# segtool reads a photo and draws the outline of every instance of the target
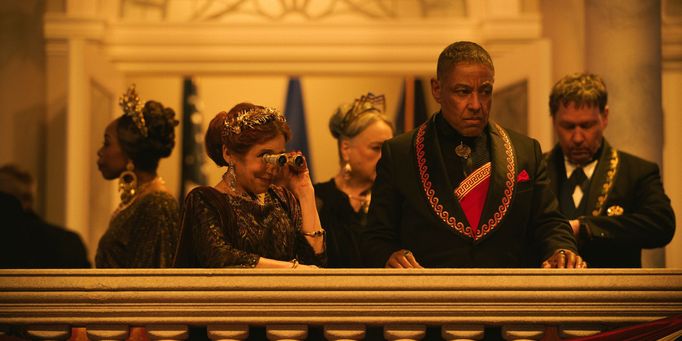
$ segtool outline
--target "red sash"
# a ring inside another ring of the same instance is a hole
[[[459,186],[455,189],[454,193],[460,204],[464,212],[474,234],[476,234],[484,205],[486,200],[490,182],[491,168],[491,163],[488,162],[471,173],[468,177],[463,180]]]

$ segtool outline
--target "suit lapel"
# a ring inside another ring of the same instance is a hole
[[[560,192],[560,186],[566,179],[566,172],[564,164],[564,157],[559,145],[557,144],[552,150],[548,156],[546,160],[548,173],[548,177],[550,181],[550,186],[555,195],[559,198]]]
[[[507,209],[511,200],[513,191],[515,187],[517,168],[515,157],[515,152],[512,147],[511,142],[505,131],[497,124],[491,122],[489,127],[490,135],[490,156],[492,165],[490,183],[486,201],[480,219],[477,239],[481,238],[496,228],[506,214]]]
[[[453,194],[456,187],[451,183],[450,178],[447,173],[447,169],[442,159],[442,149],[438,137],[436,136],[435,121],[426,132],[425,146],[427,158],[427,165],[429,166],[430,176],[434,185],[434,189],[442,204],[444,209],[454,216],[457,221],[461,221],[466,226],[470,226],[460,204],[457,199]],[[452,151],[453,155],[454,158],[454,151]]]
[[[616,173],[619,159],[618,158],[617,151],[610,146],[604,138],[602,151],[595,170],[591,178],[585,205],[585,215],[591,215],[596,216],[600,215],[613,183]]]
[[[440,144],[436,135],[435,122],[435,114],[432,118],[420,126],[415,135],[414,143],[417,169],[420,179],[420,185],[422,192],[427,204],[436,217],[448,228],[466,237],[474,238],[473,232],[459,204],[454,195],[454,188],[449,179],[446,173],[446,168],[441,156]]]

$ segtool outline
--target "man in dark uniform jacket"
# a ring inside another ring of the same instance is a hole
[[[377,176],[373,189],[367,227],[363,234],[365,256],[369,266],[400,268],[437,267],[581,267],[585,265],[580,257],[568,223],[558,210],[557,201],[550,189],[539,144],[535,140],[507,130],[488,120],[492,99],[494,68],[491,58],[483,48],[473,42],[457,42],[447,47],[438,58],[437,79],[431,79],[432,93],[442,110],[417,129],[385,142],[382,149],[382,156],[377,166]]]
[[[90,268],[86,249],[79,235],[73,232],[58,226],[50,224],[41,219],[33,210],[34,184],[32,176],[28,173],[13,165],[0,166],[0,216],[2,220],[0,224],[0,268]]]
[[[569,219],[578,242],[580,253],[591,267],[641,267],[641,249],[662,247],[672,239],[675,228],[674,213],[662,185],[659,169],[656,164],[615,149],[602,136],[608,122],[607,89],[602,79],[594,74],[573,74],[563,78],[555,84],[550,95],[550,110],[559,142],[546,157],[552,188],[559,198],[561,210]]]

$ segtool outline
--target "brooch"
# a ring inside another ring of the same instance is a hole
[[[615,205],[610,207],[609,207],[606,212],[607,212],[607,216],[619,216],[623,214],[624,210],[621,206]]]
[[[471,148],[467,145],[462,142],[460,142],[460,143],[455,149],[455,154],[464,159],[468,159],[471,153]]]

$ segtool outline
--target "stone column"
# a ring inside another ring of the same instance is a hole
[[[585,25],[585,8],[584,0],[564,0],[560,1],[552,0],[540,0],[540,5],[542,16],[542,23],[543,37],[551,39],[552,43],[551,47],[552,55],[552,72],[551,81],[552,85],[565,75],[581,71],[584,69]],[[549,107],[544,110],[549,116]]]
[[[631,153],[661,165],[663,140],[661,84],[661,7],[660,0],[643,1],[639,0],[586,0],[585,7],[586,25],[585,29],[586,55],[586,71],[598,74],[605,80],[608,89],[610,110],[608,127],[605,134],[610,143],[617,148]],[[643,254],[643,267],[665,267],[665,257],[663,249],[649,251]]]

